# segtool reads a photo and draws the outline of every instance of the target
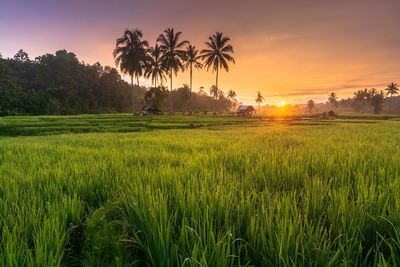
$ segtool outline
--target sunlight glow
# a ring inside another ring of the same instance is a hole
[[[278,106],[282,107],[286,105],[286,101],[285,100],[281,100],[280,102],[279,100]]]

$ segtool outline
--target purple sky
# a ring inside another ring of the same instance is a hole
[[[264,94],[268,103],[274,104],[282,100],[293,102],[304,102],[311,98],[318,100],[324,100],[330,91],[334,91],[341,97],[350,96],[352,91],[369,87],[383,89],[388,82],[400,82],[400,0],[282,0],[247,0],[161,1],[96,0],[0,0],[0,54],[11,58],[20,47],[28,52],[32,58],[45,53],[53,53],[57,50],[64,49],[76,53],[78,57],[88,63],[99,63],[114,66],[112,55],[115,39],[121,35],[125,28],[139,28],[144,32],[144,36],[152,45],[159,32],[171,26],[183,32],[183,36],[201,49],[208,36],[218,30],[231,37],[237,63],[230,72],[221,74],[220,87],[224,90],[235,89],[243,101],[252,103],[258,90]],[[207,89],[214,83],[214,74],[202,71],[194,74],[194,90],[203,85]],[[188,76],[186,72],[175,79],[175,86],[188,82]]]

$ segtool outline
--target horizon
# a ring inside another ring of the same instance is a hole
[[[137,4],[124,0],[112,4],[101,1],[80,3],[78,0],[53,2],[45,0],[40,0],[33,3],[26,0],[12,1],[5,0],[0,11],[0,35],[2,39],[0,46],[0,53],[5,57],[12,57],[20,48],[28,53],[31,59],[46,53],[54,53],[58,50],[65,49],[76,54],[79,59],[89,64],[99,62],[104,65],[115,67],[112,52],[115,46],[115,40],[122,35],[124,30],[136,28],[143,30],[144,38],[153,46],[156,38],[165,28],[172,27],[183,32],[182,37],[201,49],[209,36],[218,30],[230,37],[235,50],[236,65],[231,64],[229,72],[220,71],[220,88],[225,92],[231,89],[236,90],[239,100],[246,104],[254,104],[256,91],[262,91],[266,104],[277,105],[282,101],[292,104],[304,104],[310,98],[317,102],[325,102],[330,92],[334,92],[341,98],[351,97],[355,90],[374,87],[378,89],[384,89],[388,83],[398,81],[399,62],[392,59],[399,58],[400,33],[396,30],[400,20],[396,13],[400,6],[400,2],[393,0],[386,0],[378,2],[371,0],[363,1],[359,0],[330,2],[320,2],[309,0],[300,2],[291,0],[284,3],[278,3],[271,1],[254,1],[243,3],[239,1],[220,1],[209,8],[212,2],[208,0],[201,3],[190,3],[174,0],[171,5],[155,8],[161,1],[149,1]],[[197,91],[203,85],[207,91],[213,85],[215,74],[204,70],[194,72],[193,83],[193,91]],[[190,80],[186,72],[173,79],[175,89]],[[150,83],[141,78],[141,83],[148,86]]]

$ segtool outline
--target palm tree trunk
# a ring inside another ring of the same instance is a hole
[[[173,104],[172,89],[172,78],[173,80],[172,73],[172,68],[170,68],[170,87],[171,95],[170,99],[171,97],[170,105],[171,113],[173,113]]]
[[[389,113],[391,113],[392,112],[392,108],[393,94],[391,94],[389,106]]]
[[[192,62],[190,65],[190,93],[189,106],[190,104],[189,110],[191,114],[193,110],[192,107]]]
[[[133,79],[133,74],[131,75],[131,79],[132,95],[132,112],[135,113],[135,103],[134,94]]]
[[[218,90],[218,73],[219,69],[217,67],[216,74],[216,87]],[[215,112],[216,114],[217,106],[217,100],[215,100]],[[216,97],[217,99],[217,96]]]
[[[139,76],[135,77],[137,78],[137,84],[138,88],[139,98],[140,100],[140,87],[139,80]],[[139,102],[139,106],[140,110],[142,110],[142,106],[140,105],[142,105],[140,101]]]
[[[216,74],[216,86],[218,90],[218,70],[219,70],[217,67]]]

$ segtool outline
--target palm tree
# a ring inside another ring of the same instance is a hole
[[[159,84],[158,83],[159,80],[162,83],[165,79],[165,70],[162,65],[162,52],[160,47],[157,43],[154,48],[152,47],[148,49],[148,55],[146,67],[144,75],[147,79],[151,78],[152,83],[156,88]]]
[[[234,102],[236,102],[236,97],[237,95],[235,91],[231,89],[231,90],[228,91],[227,98],[230,102],[231,101],[232,104],[231,109],[232,107]]]
[[[258,91],[257,94],[257,99],[256,97],[255,101],[258,105],[259,109],[259,115],[261,118],[261,112],[260,107],[261,103],[265,100],[264,99],[260,91]]]
[[[192,77],[193,67],[197,69],[201,69],[203,66],[201,62],[198,60],[201,58],[198,54],[199,52],[196,48],[196,47],[189,44],[186,49],[186,55],[184,68],[187,70],[188,68],[190,72],[190,111],[192,108]]]
[[[370,102],[371,96],[367,88],[363,90],[359,90],[356,92],[354,92],[353,102],[358,106],[361,106],[361,112],[364,113],[365,111],[365,105]]]
[[[231,101],[235,101],[236,99],[237,94],[236,93],[235,91],[231,89],[231,90],[228,91],[227,98]]]
[[[172,84],[173,72],[176,76],[179,70],[184,70],[183,62],[186,56],[186,51],[182,49],[189,42],[185,40],[180,42],[180,37],[183,32],[177,32],[172,28],[168,28],[157,38],[157,42],[160,44],[160,48],[163,54],[161,58],[162,62],[162,66],[169,71],[170,81],[170,89],[172,93]],[[171,100],[171,112],[172,110],[172,102]]]
[[[311,111],[313,110],[315,106],[315,102],[312,100],[308,100],[307,104],[307,108],[309,112],[313,112]]]
[[[219,90],[216,86],[212,86],[210,89],[210,94],[214,99],[214,112],[216,112],[216,104],[218,99],[222,92],[223,91]]]
[[[147,56],[146,55],[146,51],[148,46],[148,42],[140,39],[144,36],[141,31],[137,29],[133,30],[125,30],[124,35],[116,40],[116,46],[113,53],[115,60],[116,65],[120,68],[121,72],[125,74],[129,74],[131,78],[132,94],[132,107],[135,112],[135,101],[134,92],[133,81],[134,75],[137,79],[137,84],[139,87],[139,77],[143,75],[144,70]]]
[[[217,32],[209,38],[209,41],[205,43],[208,48],[201,51],[201,56],[203,60],[205,60],[204,64],[207,68],[207,72],[211,66],[212,70],[216,72],[216,83],[215,85],[218,89],[218,73],[220,68],[225,69],[228,73],[229,69],[228,63],[231,62],[235,64],[235,61],[232,55],[234,52],[232,45],[229,44],[230,38],[222,35],[224,33]]]
[[[399,94],[398,93],[399,91],[398,84],[392,83],[390,83],[385,90],[386,90],[387,93],[385,94],[390,95],[390,112],[391,114],[392,104],[392,99],[393,95]]]
[[[332,104],[335,108],[338,106],[338,99],[337,95],[333,92],[329,95],[328,99],[328,103]]]

